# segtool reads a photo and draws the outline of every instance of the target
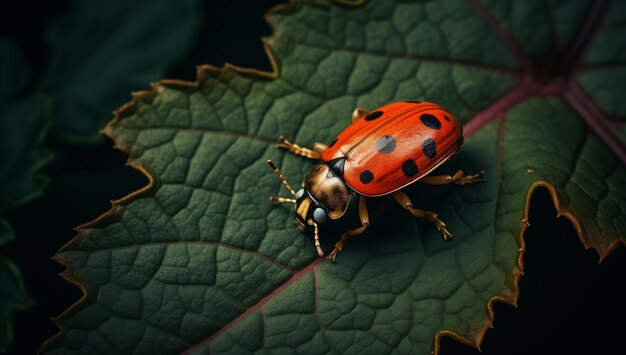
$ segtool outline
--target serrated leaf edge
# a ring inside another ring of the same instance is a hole
[[[295,0],[289,0],[288,3],[275,6],[265,15],[265,21],[271,26],[271,36],[262,38],[263,47],[272,67],[271,71],[266,71],[253,68],[245,68],[226,62],[222,68],[207,64],[197,66],[195,82],[181,80],[164,79],[150,84],[150,90],[143,90],[130,93],[133,99],[114,111],[114,117],[101,132],[114,142],[113,148],[129,154],[129,149],[117,140],[112,128],[125,118],[135,113],[138,106],[143,103],[150,103],[166,88],[182,90],[193,90],[201,87],[207,79],[230,71],[245,76],[256,76],[266,79],[276,79],[278,75],[278,65],[274,55],[269,45],[269,41],[276,29],[269,19],[274,13],[287,12],[295,6]],[[116,200],[111,201],[112,208],[93,220],[73,228],[78,234],[59,249],[52,259],[66,269],[58,275],[81,290],[81,297],[60,314],[51,318],[59,328],[58,332],[46,340],[39,349],[38,354],[42,354],[61,344],[63,338],[67,331],[63,324],[63,320],[79,311],[87,299],[87,287],[77,278],[72,275],[73,267],[63,259],[62,253],[67,250],[84,236],[81,230],[105,225],[110,221],[114,221],[117,216],[117,211],[137,199],[152,192],[155,187],[155,180],[151,171],[140,163],[133,161],[129,156],[126,165],[138,171],[149,180],[147,185]]]
[[[436,332],[433,347],[433,354],[439,354],[441,337],[447,336],[463,344],[474,347],[479,350],[487,330],[493,327],[493,321],[495,317],[495,313],[493,309],[493,303],[497,301],[517,307],[517,302],[520,293],[519,286],[519,281],[524,274],[524,266],[523,257],[526,249],[525,236],[526,228],[530,227],[529,214],[531,197],[537,188],[546,188],[549,192],[558,217],[566,217],[573,226],[576,231],[579,240],[583,245],[585,249],[593,248],[599,254],[599,262],[601,262],[613,252],[619,245],[626,246],[626,240],[617,238],[612,241],[608,248],[604,249],[600,249],[594,246],[590,245],[586,239],[584,229],[577,217],[570,211],[566,208],[562,206],[557,192],[554,186],[548,182],[543,180],[537,180],[528,188],[524,209],[524,217],[522,221],[523,225],[520,234],[520,239],[521,245],[517,260],[517,265],[520,272],[514,275],[512,293],[507,295],[497,295],[490,298],[486,305],[486,310],[488,319],[476,333],[465,336],[453,330],[446,329]]]

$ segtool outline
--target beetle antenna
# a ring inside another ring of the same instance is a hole
[[[290,203],[296,204],[296,200],[294,199],[285,198],[272,196],[268,199],[270,199],[270,202]]]
[[[319,256],[322,257],[324,256],[324,253],[321,247],[321,245],[319,239],[318,231],[318,227],[317,223],[313,222],[314,228],[314,235],[315,245]]]
[[[283,183],[290,192],[291,194],[295,196],[297,194],[296,193],[291,187],[286,180],[274,163],[270,160],[267,160],[267,164],[274,170],[274,172]]]

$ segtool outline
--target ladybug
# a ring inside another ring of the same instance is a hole
[[[352,115],[352,123],[329,144],[314,143],[313,151],[290,142],[281,136],[276,145],[297,155],[320,160],[307,174],[300,190],[295,192],[272,161],[268,160],[268,164],[295,198],[270,197],[270,202],[295,203],[296,223],[302,231],[313,229],[318,255],[325,256],[319,241],[318,225],[330,219],[338,219],[346,213],[351,192],[359,195],[359,212],[361,226],[344,233],[327,258],[333,261],[351,236],[362,234],[370,225],[365,197],[376,197],[391,194],[400,205],[414,216],[426,218],[435,224],[446,240],[452,236],[445,224],[435,213],[414,208],[410,199],[401,189],[419,180],[425,184],[440,185],[452,183],[463,185],[484,181],[484,172],[466,176],[459,170],[453,175],[432,176],[428,175],[453,156],[463,143],[462,124],[450,113],[435,103],[421,101],[403,101],[389,104],[369,112],[360,108],[355,109]]]

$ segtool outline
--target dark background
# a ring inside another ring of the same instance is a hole
[[[621,247],[599,265],[596,251],[584,249],[567,218],[558,218],[546,189],[539,189],[532,197],[530,219],[531,226],[526,233],[525,273],[520,282],[519,308],[496,302],[494,328],[489,330],[482,345],[482,354],[522,354],[542,351],[605,354],[625,354],[626,350],[624,343],[626,312],[626,292],[623,287],[626,268],[626,251]],[[28,293],[35,303],[31,308],[14,314],[14,341],[8,352],[18,354],[34,354],[41,344],[58,330],[51,317],[58,315],[81,296],[80,290],[57,275],[63,268],[50,259],[61,246],[75,236],[72,228],[93,219],[110,208],[109,201],[119,198],[145,185],[148,181],[138,172],[125,166],[126,154],[111,149],[113,143],[106,139],[95,145],[85,146],[68,146],[50,137],[45,143],[56,153],[56,161],[43,171],[50,177],[50,184],[42,197],[7,214],[7,218],[16,231],[16,240],[0,250],[17,264],[22,272]],[[221,66],[225,61],[242,66],[269,70],[270,66],[259,37],[271,35],[263,16],[279,0],[245,1],[210,0],[204,3],[204,24],[192,53],[168,74],[169,78],[195,80],[195,65],[205,63]],[[13,2],[11,11],[2,10],[0,17],[0,34],[17,39],[36,77],[40,72],[49,54],[42,40],[42,30],[49,21],[68,7],[68,1],[33,2],[35,1]],[[445,337],[442,341],[441,354],[479,354],[476,350]]]

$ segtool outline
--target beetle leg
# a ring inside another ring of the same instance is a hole
[[[328,146],[324,144],[319,142],[315,142],[313,145],[313,150],[321,155],[321,154],[327,147]]]
[[[370,112],[366,110],[361,108],[355,108],[355,109],[352,114],[352,122],[353,122],[369,113]]]
[[[443,185],[453,183],[458,185],[462,185],[473,184],[473,183],[486,181],[484,174],[484,170],[476,174],[464,176],[463,170],[458,170],[454,175],[426,176],[420,179],[421,182],[432,185]]]
[[[369,224],[369,217],[365,201],[365,198],[362,194],[359,199],[359,214],[362,226],[354,229],[349,230],[342,235],[340,240],[335,244],[335,247],[332,251],[326,258],[334,262],[336,258],[338,252],[342,251],[344,247],[347,240],[352,236],[361,234],[368,228]]]
[[[287,140],[281,135],[277,140],[276,147],[280,148],[284,148],[297,155],[300,155],[312,159],[318,159],[321,157],[321,153],[327,148],[327,145],[316,141],[313,145],[313,150],[299,146],[299,145],[292,143]]]
[[[319,142],[314,144],[314,150],[308,149],[309,148],[304,148],[296,144],[292,143],[287,140],[281,135],[278,139],[276,143],[276,147],[280,148],[284,148],[297,155],[303,156],[312,159],[318,159],[321,157],[321,153],[327,146]]]
[[[452,234],[446,229],[446,225],[443,221],[439,219],[437,214],[429,211],[425,211],[418,209],[412,207],[412,203],[407,195],[399,190],[392,193],[397,202],[414,216],[420,218],[426,218],[433,223],[434,223],[438,230],[443,233],[444,240],[447,240],[452,237]]]

